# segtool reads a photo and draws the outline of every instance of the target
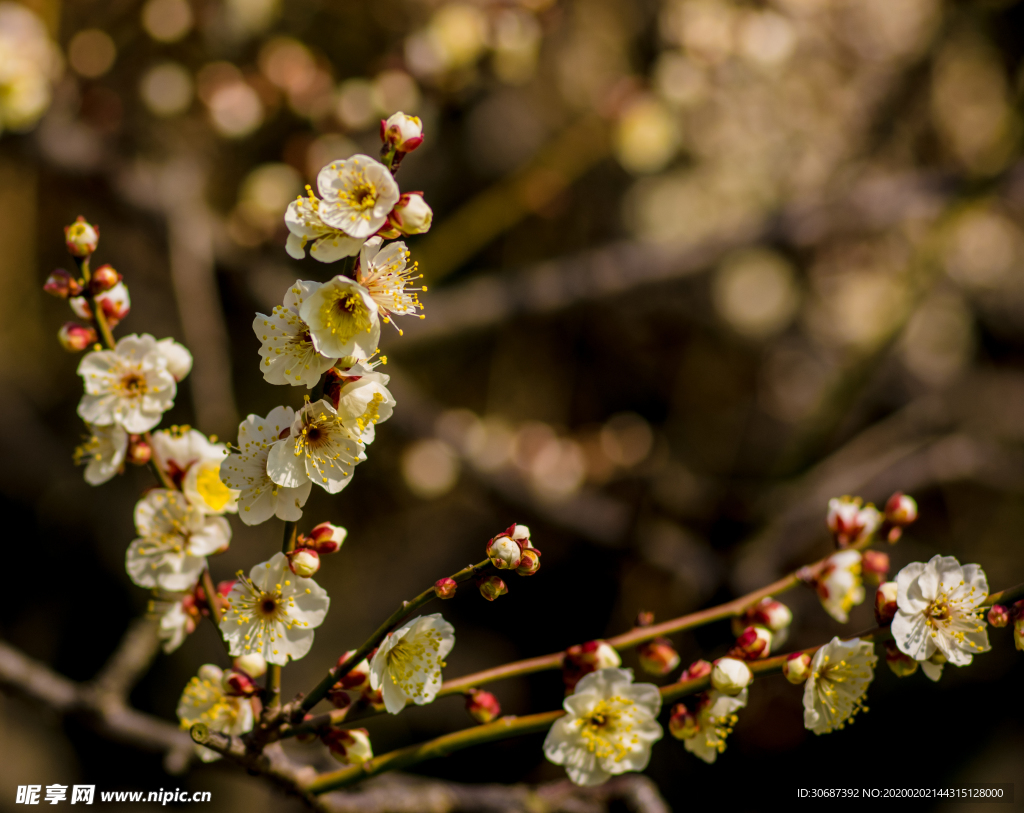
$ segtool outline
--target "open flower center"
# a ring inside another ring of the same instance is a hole
[[[349,291],[340,291],[326,298],[320,313],[321,324],[330,329],[331,334],[338,337],[342,342],[347,342],[360,332],[371,332],[370,313],[361,296]]]
[[[360,211],[372,208],[376,204],[377,192],[375,185],[360,174],[355,184],[339,195],[340,199],[349,205],[349,207]]]
[[[127,397],[135,397],[143,395],[149,390],[146,381],[145,376],[136,370],[131,370],[123,375],[118,383],[118,387],[123,395]]]
[[[632,732],[634,704],[630,699],[616,695],[599,701],[588,714],[578,719],[579,733],[585,747],[599,759],[609,757],[619,762],[628,755],[633,738],[628,735]]]

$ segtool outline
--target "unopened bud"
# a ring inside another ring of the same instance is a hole
[[[368,705],[375,711],[383,711],[386,707],[383,698],[381,689],[372,690],[368,684],[363,690],[361,696],[361,700]]]
[[[234,659],[233,664],[235,668],[243,672],[252,678],[258,678],[264,675],[267,670],[267,662],[260,653],[247,653]]]
[[[118,272],[109,264],[104,264],[92,272],[90,276],[89,285],[91,292],[95,295],[108,291],[124,279],[122,275]]]
[[[680,676],[679,682],[694,680],[706,677],[711,674],[713,667],[711,663],[700,658],[684,670]]]
[[[100,307],[110,327],[114,327],[129,314],[131,306],[130,294],[123,282],[119,282],[111,288],[95,296],[94,300]],[[89,320],[94,318],[92,307],[84,295],[70,298],[69,304],[77,316],[82,319]]]
[[[203,664],[197,671],[197,675],[201,681],[219,684],[223,676],[223,672],[220,668],[213,664]]]
[[[783,674],[788,681],[793,684],[799,684],[805,681],[810,674],[811,656],[806,653],[800,652],[794,652],[789,655],[783,666]]]
[[[658,675],[664,675],[674,670],[680,663],[680,656],[669,639],[661,637],[641,644],[638,650],[639,661],[642,668],[648,673]]]
[[[396,112],[386,120],[381,120],[381,139],[389,147],[399,152],[410,152],[417,148],[423,141],[423,130],[421,120],[417,117],[407,115],[401,112]]]
[[[347,530],[343,527],[335,525],[329,522],[323,522],[314,527],[308,535],[307,546],[315,550],[318,554],[323,555],[336,552],[341,547],[347,536]]]
[[[74,322],[66,322],[58,332],[58,339],[62,347],[69,352],[80,352],[96,344],[98,340],[97,332],[91,327]]]
[[[885,507],[885,518],[890,524],[900,527],[904,527],[913,523],[918,518],[918,507],[916,501],[908,495],[896,492],[887,501]]]
[[[534,548],[527,548],[521,552],[520,564],[516,569],[516,573],[521,576],[531,576],[538,572],[540,568],[540,560],[541,552]]]
[[[254,695],[259,691],[259,687],[255,683],[250,676],[243,672],[233,669],[224,671],[221,683],[225,694],[236,697],[249,697]]]
[[[499,569],[515,569],[519,567],[522,553],[519,544],[509,536],[499,535],[488,542],[486,553],[492,564]]]
[[[456,581],[449,577],[445,577],[434,583],[434,591],[436,596],[441,599],[449,599],[454,597],[458,586]]]
[[[97,248],[99,237],[99,227],[88,222],[80,215],[74,223],[64,228],[66,247],[71,255],[77,257],[86,257],[92,254]]]
[[[353,666],[346,674],[339,678],[339,685],[346,690],[360,691],[369,686],[369,677],[370,669],[368,659],[365,658]],[[355,650],[351,650],[342,655],[339,659],[334,671],[343,666],[350,657],[355,654]]]
[[[890,568],[890,560],[888,554],[880,551],[871,550],[863,551],[861,563],[863,576],[866,582],[877,585],[885,580]]]
[[[1018,617],[1014,622],[1014,631],[1013,631],[1015,647],[1019,650],[1024,651],[1024,618]]]
[[[697,735],[700,730],[700,726],[697,716],[683,703],[678,703],[672,710],[669,722],[669,729],[673,737],[680,740],[689,739]]]
[[[729,654],[736,657],[751,660],[766,657],[770,654],[772,635],[768,628],[760,625],[753,625],[746,628],[737,639],[735,645]]]
[[[1001,628],[1007,626],[1011,621],[1009,609],[1003,605],[995,604],[989,610],[987,616],[988,623],[995,628]]]
[[[520,543],[530,547],[530,541],[531,533],[528,526],[521,524],[515,524],[512,529],[510,535],[515,540]]]
[[[427,204],[421,193],[416,192],[402,194],[389,216],[389,226],[399,233],[406,235],[412,235],[426,233],[431,228],[433,215],[431,207]]]
[[[792,622],[792,613],[786,605],[772,598],[763,599],[749,611],[750,622],[763,625],[773,632],[778,632],[789,627]]]
[[[863,506],[862,498],[846,496],[829,500],[826,522],[839,547],[844,548],[872,533],[881,525],[883,515],[872,505]]]
[[[321,738],[334,758],[345,765],[361,765],[374,757],[368,731],[362,728],[348,729],[331,728],[321,734]]]
[[[42,289],[47,293],[58,298],[66,299],[72,296],[79,296],[82,292],[82,286],[69,272],[64,269],[57,269],[49,275]]]
[[[333,685],[327,692],[327,699],[336,709],[340,710],[347,709],[351,706],[352,700],[351,695],[342,686],[340,682]]]
[[[507,594],[507,587],[502,579],[497,576],[490,576],[482,579],[478,582],[478,587],[481,595],[489,601],[493,601],[500,596]]]
[[[298,548],[285,554],[288,559],[289,567],[295,575],[304,578],[308,578],[312,576],[319,570],[320,564],[319,556],[317,552],[310,548]]]
[[[498,718],[501,714],[501,706],[497,699],[492,693],[472,688],[466,696],[466,709],[477,722],[483,724],[488,723]]]
[[[593,640],[583,644],[571,646],[563,655],[563,679],[567,692],[571,692],[580,679],[587,674],[601,669],[617,667],[621,665],[621,658],[618,652],[606,642],[601,640]]]
[[[897,611],[897,597],[898,593],[897,582],[883,582],[876,590],[874,609],[876,621],[881,627],[891,623]]]
[[[147,465],[150,461],[152,457],[152,447],[139,435],[130,435],[128,449],[126,455],[126,460],[131,464],[140,466]]]
[[[714,662],[711,674],[711,682],[714,688],[720,692],[732,696],[737,695],[753,681],[753,674],[745,662],[731,657],[723,657]]]
[[[900,651],[895,641],[890,640],[885,642],[885,652],[886,662],[892,672],[899,677],[905,677],[914,674],[917,670],[919,666],[919,662],[908,655]]]

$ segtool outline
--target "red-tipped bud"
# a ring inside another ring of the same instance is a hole
[[[388,147],[400,152],[410,152],[417,148],[423,141],[423,130],[421,120],[417,117],[407,115],[401,112],[396,112],[386,120],[381,121],[381,139]]]
[[[540,560],[541,552],[534,548],[527,548],[521,552],[520,564],[516,569],[516,573],[521,576],[531,576],[538,572],[540,568]]]
[[[794,652],[789,655],[783,666],[783,674],[790,683],[795,684],[799,684],[805,681],[810,674],[811,655],[801,652]]]
[[[908,655],[900,651],[895,641],[890,640],[885,642],[885,652],[886,662],[892,672],[899,677],[905,677],[914,674],[917,670],[919,666],[919,662]]]
[[[497,699],[492,693],[472,688],[466,696],[466,709],[477,722],[483,724],[488,723],[498,718],[501,714],[501,706]]]
[[[881,626],[889,625],[897,612],[897,597],[898,591],[896,582],[884,582],[876,589],[874,611],[877,623]]]
[[[519,567],[522,556],[522,550],[518,542],[506,535],[499,535],[489,541],[486,548],[486,554],[494,566],[499,569],[509,569],[513,570]]]
[[[334,758],[345,765],[361,765],[373,757],[372,747],[367,730],[362,728],[352,729],[329,728],[321,734],[321,739],[327,747]]]
[[[81,284],[65,269],[56,269],[49,276],[44,284],[43,289],[46,293],[58,298],[66,299],[69,297],[81,295],[83,289]]]
[[[306,538],[306,547],[313,549],[320,555],[324,555],[336,552],[341,547],[347,536],[347,530],[343,527],[335,525],[329,522],[323,522],[314,527]]]
[[[335,684],[328,690],[327,697],[328,701],[337,709],[342,710],[347,709],[351,706],[352,700],[351,695],[343,688],[341,682]]]
[[[697,716],[683,703],[678,703],[672,710],[669,722],[669,726],[670,732],[674,738],[681,740],[689,739],[697,735],[700,730],[700,726]]]
[[[310,743],[318,739],[318,734],[314,731],[297,734],[295,735],[294,739],[301,743]],[[314,715],[310,713],[306,713],[303,718],[303,722],[306,723],[313,719]]]
[[[381,689],[372,690],[368,684],[363,690],[361,694],[361,700],[368,705],[375,711],[383,711],[386,707],[383,698]]]
[[[99,237],[99,227],[89,223],[80,215],[74,223],[64,228],[66,248],[71,255],[77,257],[86,257],[92,254],[97,248]]]
[[[772,598],[765,598],[748,611],[750,623],[763,625],[773,632],[779,632],[789,627],[792,622],[792,613],[786,605]]]
[[[255,695],[259,690],[259,688],[250,676],[241,671],[230,669],[224,672],[222,679],[222,687],[226,695],[237,697],[249,697]]]
[[[496,576],[490,576],[479,580],[478,585],[479,590],[482,596],[489,601],[493,601],[500,596],[507,594],[507,587],[502,579]]]
[[[370,669],[368,659],[364,658],[339,679],[338,685],[345,689],[355,691],[361,691],[369,686],[369,677]],[[343,666],[350,657],[355,654],[355,650],[351,650],[342,655],[339,659],[334,671]]]
[[[240,656],[234,659],[233,664],[234,668],[246,674],[250,677],[255,679],[260,677],[266,673],[267,669],[267,663],[263,656],[258,653],[249,653]]]
[[[130,435],[128,449],[126,455],[126,460],[131,464],[140,466],[147,465],[150,461],[152,457],[152,447],[139,435]]]
[[[746,628],[737,639],[735,645],[729,654],[735,657],[750,660],[766,657],[770,654],[772,633],[765,626],[753,625]]]
[[[123,282],[119,282],[110,289],[95,296],[95,302],[99,304],[110,327],[114,327],[129,314],[131,306],[130,294]],[[69,305],[78,317],[85,320],[93,320],[93,311],[87,299],[82,296],[69,298]]]
[[[431,207],[427,204],[421,193],[417,192],[403,193],[388,217],[388,227],[399,234],[412,235],[425,233],[431,228],[433,215]]]
[[[109,264],[104,264],[91,273],[89,284],[90,290],[95,295],[111,290],[116,285],[123,280],[122,275],[118,272]]]
[[[289,567],[295,575],[304,578],[308,578],[312,576],[319,570],[320,564],[320,560],[317,551],[311,548],[298,548],[285,554],[288,559]]]
[[[711,674],[711,685],[720,692],[732,696],[737,695],[753,681],[753,674],[745,662],[735,658],[725,657],[719,659],[714,662]]]
[[[441,599],[449,599],[454,597],[458,586],[456,581],[449,577],[445,577],[435,582],[434,589],[435,595]]]
[[[638,650],[639,661],[642,668],[648,673],[658,675],[664,675],[674,670],[680,663],[680,657],[669,639],[660,637],[651,641],[641,644]]]
[[[846,496],[829,500],[826,521],[828,528],[833,534],[838,547],[844,548],[875,532],[882,523],[882,515],[871,503],[864,507],[861,498]]]
[[[864,580],[868,583],[877,585],[886,580],[890,567],[890,560],[888,554],[880,551],[871,550],[863,551],[861,563]]]
[[[571,693],[578,681],[587,674],[601,669],[621,666],[621,659],[617,651],[606,642],[601,640],[593,640],[583,644],[572,646],[563,655],[563,680],[565,684],[567,693]]]
[[[898,527],[904,527],[913,523],[918,518],[918,507],[916,501],[908,495],[897,492],[890,497],[885,506],[885,519],[891,524]]]
[[[679,678],[679,682],[683,682],[702,678],[711,674],[713,667],[711,663],[703,659],[699,659],[693,663],[683,671]]]
[[[74,322],[66,322],[58,332],[58,339],[62,347],[69,352],[80,352],[96,344],[98,340],[97,332],[91,327]]]
[[[987,616],[988,623],[995,628],[1001,628],[1007,626],[1011,620],[1009,609],[1003,605],[995,604],[989,610]]]

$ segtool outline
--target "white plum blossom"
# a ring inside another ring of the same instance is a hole
[[[228,455],[221,464],[220,477],[225,484],[239,491],[238,506],[240,519],[247,525],[258,525],[274,516],[287,521],[295,521],[301,518],[302,510],[313,486],[310,480],[296,487],[279,486],[272,481],[267,470],[267,461],[272,446],[280,441],[282,432],[290,431],[295,412],[289,407],[274,408],[265,418],[250,414],[239,426],[238,443],[241,453]]]
[[[410,254],[404,242],[394,241],[382,247],[382,237],[376,236],[367,240],[362,247],[356,281],[366,289],[377,306],[379,315],[385,322],[392,322],[391,315],[416,314],[422,307],[418,297],[419,288],[408,287],[411,282],[422,277],[417,273],[418,267],[416,263],[409,267],[408,262]]]
[[[325,399],[305,405],[295,416],[288,436],[271,447],[267,461],[267,471],[274,484],[291,488],[298,488],[311,481],[333,494],[341,491],[351,480],[353,466],[366,459],[363,443],[353,429],[346,425],[331,405]]]
[[[370,665],[370,686],[375,691],[381,691],[386,710],[393,715],[399,713],[410,700],[420,706],[432,702],[441,686],[441,670],[445,666],[444,659],[453,648],[455,640],[454,629],[439,613],[416,617],[389,634],[380,645]]]
[[[290,203],[285,214],[285,222],[290,233],[286,243],[286,252],[295,259],[302,259],[305,255],[306,245],[311,242],[310,253],[313,258],[321,262],[328,263],[358,254],[363,239],[348,236],[344,231],[324,223],[320,216],[321,201],[317,200],[310,192],[307,198],[299,197]]]
[[[212,441],[199,431],[185,426],[154,432],[151,437],[154,461],[182,491],[190,503],[206,514],[235,513],[237,509],[238,492],[225,484],[220,477],[221,464],[228,454],[227,445]]]
[[[581,787],[602,784],[612,776],[629,771],[642,771],[649,762],[653,743],[663,738],[663,730],[657,719],[661,706],[661,696],[656,686],[648,683],[634,684],[632,670],[619,668],[605,668],[585,676],[577,684],[574,692],[562,702],[567,715],[555,721],[545,740],[543,748],[547,760],[564,767],[570,780]]]
[[[254,565],[247,579],[239,570],[238,579],[227,597],[229,608],[220,623],[220,628],[230,648],[230,654],[234,657],[255,652],[272,664],[285,665],[290,658],[296,660],[307,654],[313,643],[315,629],[323,622],[330,604],[327,592],[313,580],[296,576],[289,569],[287,556],[278,552],[268,561]]]
[[[153,489],[137,503],[135,510],[135,525],[139,537],[132,542],[126,554],[126,569],[133,582],[141,587],[178,591],[190,589],[198,580],[206,564],[206,556],[225,549],[229,544],[231,536],[230,526],[223,517],[206,515],[198,508],[192,505],[178,492],[166,489]]]
[[[321,219],[326,225],[339,229],[354,238],[368,238],[385,224],[387,217],[400,197],[399,188],[388,168],[369,156],[358,154],[347,159],[333,162],[321,169],[317,179],[318,190],[323,200],[319,202],[318,211]]]
[[[990,650],[984,617],[979,606],[989,596],[986,574],[978,564],[960,565],[955,557],[934,556],[927,564],[917,562],[907,565],[897,575],[897,611],[891,625],[891,631],[899,650],[919,661],[927,661],[938,651],[950,662],[958,667],[970,664],[974,654]]]
[[[205,664],[198,670],[198,674],[189,681],[179,701],[176,711],[182,728],[186,730],[196,723],[204,723],[210,730],[228,735],[239,736],[253,729],[254,717],[249,698],[229,696],[225,694],[222,684],[223,671],[213,664]],[[203,762],[211,762],[220,758],[220,754],[203,746],[195,745],[195,751]]]
[[[130,433],[140,433],[148,431],[158,424],[164,412],[172,407],[176,393],[176,381],[167,367],[167,360],[152,336],[132,334],[119,339],[114,350],[91,351],[81,360],[77,372],[84,379],[85,393],[78,407],[78,414],[87,423],[97,426],[107,426],[116,422]]]
[[[85,464],[84,478],[87,483],[96,486],[108,481],[122,470],[126,455],[129,440],[127,432],[117,423],[106,426],[88,426],[90,437],[75,450],[74,457],[76,465]]]
[[[828,558],[818,577],[816,586],[823,608],[834,618],[841,623],[847,623],[850,609],[864,601],[865,595],[861,574],[861,554],[858,550],[848,549],[837,552]]]
[[[152,599],[149,604],[149,614],[158,619],[158,637],[164,652],[169,654],[181,646],[187,636],[195,631],[196,621],[194,616],[186,611],[180,597],[172,599]]]
[[[874,667],[877,662],[873,642],[854,638],[845,642],[834,636],[832,641],[818,649],[812,658],[809,675],[804,685],[804,726],[819,735],[843,728],[864,708],[863,703],[868,687],[874,676]]]
[[[376,351],[380,336],[380,325],[377,305],[366,289],[349,277],[338,275],[309,293],[297,312],[307,326],[315,349],[325,357],[338,358],[352,355],[362,358],[372,357]]]
[[[178,383],[186,378],[192,369],[193,357],[189,350],[183,345],[170,338],[165,338],[157,341],[157,347],[166,360],[168,370]]]
[[[321,283],[297,280],[285,295],[283,304],[275,307],[270,315],[257,313],[253,323],[253,330],[261,342],[259,353],[262,360],[260,367],[266,381],[271,384],[313,387],[318,383],[323,373],[332,367],[339,358],[320,354],[314,346],[309,328],[299,315],[299,310],[307,297],[321,287]]]
[[[337,404],[337,413],[345,424],[351,428],[364,444],[371,444],[375,437],[375,425],[390,419],[397,401],[386,387],[391,377],[382,373],[366,372],[359,376],[350,378],[340,389]]]
[[[738,719],[736,712],[747,705],[748,689],[743,689],[738,695],[731,696],[712,690],[703,694],[696,713],[699,729],[695,735],[684,740],[684,748],[709,764],[715,763],[718,755],[726,750],[726,739],[733,729]]]

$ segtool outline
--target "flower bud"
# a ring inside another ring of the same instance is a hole
[[[540,569],[540,560],[541,552],[534,548],[527,548],[521,552],[520,564],[516,569],[516,573],[521,576],[530,576],[535,574]]]
[[[639,611],[634,622],[634,627],[640,628],[649,626],[653,624],[655,619],[655,613],[648,611]]]
[[[307,546],[321,555],[333,553],[339,549],[347,537],[347,530],[343,527],[335,525],[329,522],[321,522],[309,532]]]
[[[1007,626],[1010,622],[1010,612],[1008,608],[1002,605],[996,604],[989,609],[987,616],[988,623],[995,628],[1001,628]]]
[[[664,675],[674,670],[680,663],[680,657],[669,639],[660,637],[642,644],[638,647],[638,656],[641,667],[648,673],[658,675]]]
[[[740,660],[729,657],[723,657],[714,662],[711,674],[711,685],[720,692],[731,696],[735,696],[748,686],[753,679],[753,675],[746,663]]]
[[[352,700],[351,695],[342,686],[340,682],[333,685],[327,692],[327,699],[335,708],[340,710],[347,709],[351,706]]]
[[[212,683],[220,684],[223,674],[222,670],[214,664],[203,664],[197,671],[197,675],[201,681],[208,681]]]
[[[491,692],[471,688],[466,697],[466,709],[477,722],[483,724],[488,723],[498,718],[501,714],[501,706],[497,699]]]
[[[565,684],[567,693],[571,692],[579,680],[587,674],[601,669],[621,666],[621,659],[617,651],[606,642],[599,640],[594,640],[579,645],[571,646],[563,655],[563,680]]]
[[[515,524],[511,530],[510,536],[515,540],[526,547],[533,547],[530,543],[531,532],[528,526],[521,524]]]
[[[790,626],[793,616],[788,606],[774,599],[764,598],[749,611],[751,623],[763,625],[773,632],[778,632]]]
[[[330,728],[321,734],[321,738],[334,758],[345,765],[361,765],[374,757],[368,731],[362,728],[346,729]]]
[[[267,670],[267,663],[263,656],[258,653],[247,653],[234,659],[233,664],[236,669],[242,671],[250,677],[255,679],[264,675]]]
[[[399,233],[406,235],[412,235],[426,233],[431,228],[433,215],[431,207],[427,204],[421,193],[417,192],[403,193],[389,216],[389,226]]]
[[[364,658],[363,660],[356,664],[343,676],[339,680],[338,685],[347,690],[360,691],[369,686],[369,678],[370,670],[368,658]],[[355,650],[350,650],[341,656],[338,661],[335,671],[339,668],[344,665],[348,658],[355,654]]]
[[[1014,628],[1013,633],[1015,646],[1017,650],[1024,651],[1024,618],[1018,617],[1014,622]]]
[[[315,732],[303,732],[305,733],[296,734],[294,739],[299,742],[308,744],[318,739],[318,734]],[[312,713],[306,713],[303,718],[303,723],[307,723],[315,717]]]
[[[493,601],[500,596],[507,594],[508,590],[503,580],[497,576],[489,576],[478,581],[478,587],[482,596],[489,601]]]
[[[509,536],[500,535],[489,541],[485,552],[493,565],[499,569],[515,569],[519,567],[521,559],[521,550],[519,544]]]
[[[874,532],[881,524],[883,515],[872,505],[863,506],[861,498],[846,496],[829,500],[826,520],[829,530],[833,533],[837,546],[844,548]]]
[[[44,284],[43,289],[46,293],[61,299],[66,299],[70,296],[79,296],[82,292],[82,286],[69,272],[64,269],[56,269],[49,276]]]
[[[298,548],[286,554],[289,563],[289,567],[295,575],[304,578],[309,578],[319,570],[320,564],[319,556],[316,550],[309,548]]]
[[[89,285],[91,292],[95,295],[108,291],[124,279],[122,275],[118,272],[109,264],[104,264],[92,272],[90,276]]]
[[[751,660],[766,657],[770,654],[772,633],[768,628],[760,625],[753,625],[746,628],[738,638],[730,654],[736,657]]]
[[[898,590],[896,582],[884,582],[876,589],[874,611],[877,623],[882,627],[891,623],[897,611],[897,598]]]
[[[441,599],[449,599],[455,596],[457,588],[457,582],[453,579],[449,577],[445,577],[435,582],[434,589],[435,595]]]
[[[800,652],[794,652],[789,655],[783,666],[783,674],[788,681],[793,684],[799,684],[805,681],[810,674],[811,656],[806,653]]]
[[[86,257],[92,254],[97,248],[99,237],[99,227],[89,223],[80,215],[74,223],[64,228],[66,247],[71,255],[77,257]]]
[[[423,141],[422,121],[417,117],[407,115],[401,112],[396,112],[386,120],[381,120],[381,139],[388,147],[400,152],[410,152],[416,149]]]
[[[110,289],[95,296],[94,301],[99,304],[110,327],[114,327],[129,314],[131,305],[130,295],[127,288],[123,282],[119,282]],[[79,296],[70,298],[69,305],[78,317],[85,320],[90,320],[94,318],[92,307],[84,296]]]
[[[187,348],[170,338],[165,338],[157,341],[157,346],[167,365],[167,370],[177,382],[184,380],[192,369],[193,359]]]
[[[361,693],[361,700],[368,705],[375,711],[384,711],[386,707],[382,695],[382,690],[372,690],[368,683]]]
[[[243,672],[233,669],[228,669],[223,674],[221,682],[222,688],[227,695],[237,697],[249,697],[254,695],[259,691],[259,687],[255,683],[250,676]]]
[[[888,554],[879,551],[871,550],[863,551],[861,563],[863,576],[866,582],[877,585],[885,580],[890,568],[890,560]]]
[[[669,722],[669,728],[673,737],[680,740],[688,739],[697,735],[700,730],[700,725],[696,715],[683,703],[678,703],[672,710]]]
[[[916,501],[910,496],[897,492],[890,497],[885,506],[885,518],[890,524],[900,527],[904,527],[916,521],[918,514],[918,507]]]
[[[131,464],[140,466],[147,465],[150,461],[152,457],[152,447],[139,435],[130,435],[128,449],[126,455],[126,460]]]
[[[693,663],[683,671],[679,678],[679,682],[683,682],[702,678],[711,674],[713,667],[711,663],[703,659],[699,659]]]
[[[58,339],[62,347],[69,352],[80,352],[97,343],[98,339],[96,331],[91,327],[74,322],[67,322],[58,330]]]
[[[908,655],[900,651],[895,641],[890,640],[885,642],[885,652],[886,662],[892,672],[899,677],[905,677],[914,674],[919,667],[919,663]]]

